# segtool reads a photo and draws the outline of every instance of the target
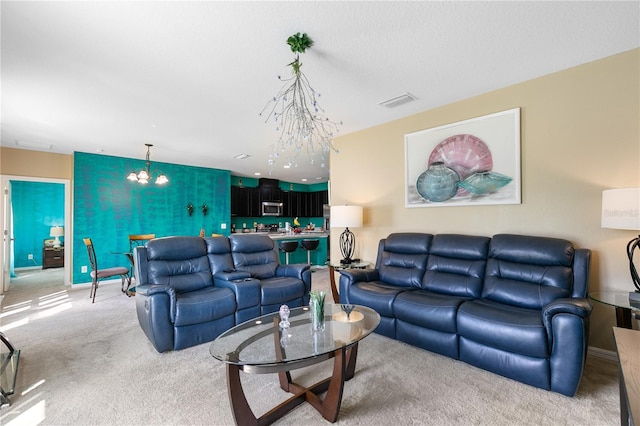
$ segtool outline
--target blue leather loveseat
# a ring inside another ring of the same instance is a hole
[[[235,325],[264,314],[277,311],[283,303],[295,308],[308,304],[311,285],[311,273],[307,264],[280,265],[277,245],[267,235],[251,234],[205,238],[195,237],[168,237],[151,240],[143,247],[135,248],[136,304],[137,316],[142,329],[158,352],[181,349],[214,340],[220,334]]]
[[[487,237],[447,234],[395,233],[380,241],[375,270],[340,270],[340,297],[342,303],[366,305],[376,310],[381,317],[378,333],[473,365],[533,386],[571,396],[575,394],[582,375],[586,354],[591,305],[587,297],[590,250],[575,249],[571,243],[563,239],[504,234]]]

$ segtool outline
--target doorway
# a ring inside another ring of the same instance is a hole
[[[1,176],[2,200],[2,208],[0,208],[0,221],[3,225],[3,242],[0,248],[0,258],[2,266],[2,282],[0,288],[0,295],[10,290],[12,278],[11,269],[12,261],[11,257],[13,253],[15,238],[13,222],[15,218],[13,217],[12,200],[13,195],[11,190],[12,182],[54,183],[63,185],[64,199],[64,236],[68,236],[64,241],[68,241],[65,245],[64,265],[63,270],[63,284],[68,287],[71,283],[70,274],[70,265],[72,257],[71,218],[71,198],[70,181],[65,179],[55,179],[19,176]]]

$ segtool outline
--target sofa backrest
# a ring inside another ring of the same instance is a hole
[[[204,238],[205,244],[206,242],[207,254],[211,271],[214,276],[220,272],[229,271],[235,269],[232,258],[229,238],[222,236],[218,236],[216,237],[208,237]]]
[[[269,236],[260,234],[241,234],[230,236],[230,240],[233,263],[236,270],[249,272],[253,278],[262,279],[270,278],[275,276],[276,270],[279,265],[279,260],[277,248],[274,242]]]
[[[392,233],[387,238],[380,241],[376,263],[376,268],[379,273],[380,280],[388,284],[409,287],[421,287],[422,279],[425,273],[429,251],[433,237],[431,234],[417,233]]]
[[[570,242],[562,239],[504,234],[498,234],[491,239],[483,289],[482,297],[508,304],[526,308],[539,309],[555,299],[567,297],[572,297],[574,272],[573,273],[574,247]]]
[[[487,237],[449,234],[438,234],[433,237],[426,269],[421,287],[433,292],[474,298],[478,298],[481,296],[488,252],[491,239]]]
[[[136,250],[136,254],[146,252],[147,264],[147,278],[149,284],[161,284],[170,286],[178,293],[193,291],[213,285],[212,275],[207,255],[207,248],[204,240],[200,237],[182,236],[157,238],[148,242],[145,250]]]

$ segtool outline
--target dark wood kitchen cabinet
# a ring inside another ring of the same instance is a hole
[[[261,216],[260,189],[256,187],[243,187],[231,186],[231,215],[241,217],[257,217]]]

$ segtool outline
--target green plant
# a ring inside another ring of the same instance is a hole
[[[287,44],[291,47],[292,52],[296,53],[295,60],[289,64],[292,68],[294,74],[300,74],[300,68],[302,64],[299,60],[299,53],[305,53],[306,49],[311,47],[313,44],[313,40],[304,33],[302,35],[298,32],[287,39]]]
[[[306,33],[300,34],[299,32],[287,38],[287,42],[288,43],[293,53],[305,53],[305,50],[313,45],[313,41]]]

